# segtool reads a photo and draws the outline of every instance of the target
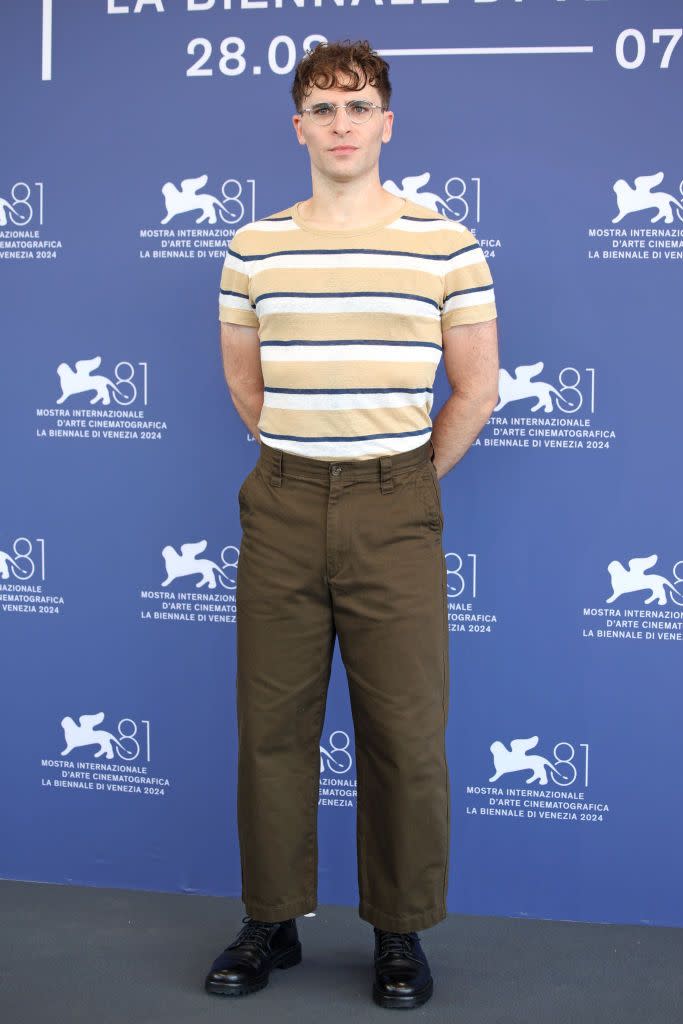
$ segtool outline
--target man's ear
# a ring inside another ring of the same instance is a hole
[[[305,145],[305,139],[301,135],[299,126],[300,126],[302,118],[301,115],[296,114],[292,116],[292,121],[295,131],[297,135],[297,140],[300,145]]]

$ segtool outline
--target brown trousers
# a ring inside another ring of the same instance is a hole
[[[321,738],[336,635],[347,675],[355,736],[357,792],[356,835],[360,917],[381,929],[406,932],[430,927],[445,918],[450,834],[450,794],[445,742],[449,697],[448,633],[441,491],[428,442],[400,455],[335,463],[292,454],[261,444],[259,458],[238,492],[242,533],[236,585],[237,626],[238,824],[242,873],[242,899],[250,917],[273,922],[312,912],[317,906],[318,837],[317,828]]]

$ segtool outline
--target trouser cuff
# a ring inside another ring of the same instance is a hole
[[[433,926],[446,918],[447,914],[445,906],[441,905],[426,911],[408,915],[398,915],[384,912],[361,900],[358,909],[359,916],[364,920],[383,930],[400,932],[417,931]]]
[[[262,904],[249,900],[244,900],[246,914],[254,919],[269,922],[278,922],[313,912],[316,908],[318,902],[314,896],[285,904],[277,905],[270,905]]]

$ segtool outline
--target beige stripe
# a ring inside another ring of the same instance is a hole
[[[429,414],[425,408],[411,406],[369,409],[330,411],[313,410],[309,411],[273,409],[263,406],[259,427],[266,431],[306,438],[312,436],[353,437],[371,434],[386,434],[423,429],[430,425]]]
[[[441,319],[442,331],[449,329],[450,327],[488,321],[496,319],[497,313],[495,303],[484,303],[486,304],[475,305],[458,309],[451,310],[443,315]]]
[[[266,366],[268,386],[286,388],[332,388],[381,387],[385,388],[406,387],[432,387],[435,375],[435,365],[431,363],[413,362],[409,363],[387,362],[317,362],[301,361],[297,362],[268,362]]]

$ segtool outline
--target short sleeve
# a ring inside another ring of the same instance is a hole
[[[462,232],[449,231],[450,240],[449,257],[445,264],[443,278],[443,296],[441,312],[442,331],[453,326],[478,323],[495,319],[497,314],[492,276],[482,249],[476,237],[465,227]]]
[[[258,327],[258,318],[249,298],[249,275],[247,261],[240,250],[239,232],[236,232],[228,245],[221,272],[219,302],[219,321]]]

